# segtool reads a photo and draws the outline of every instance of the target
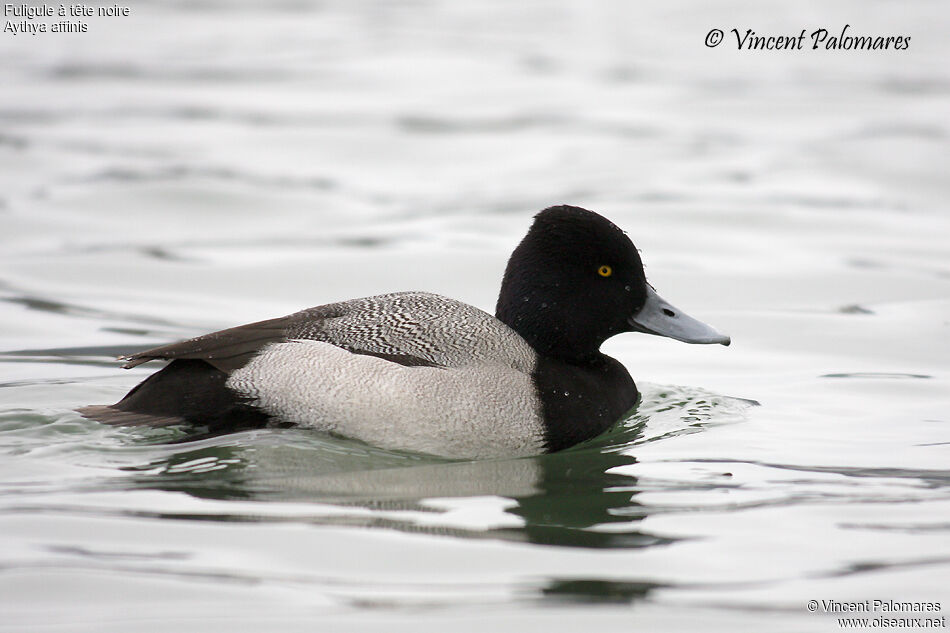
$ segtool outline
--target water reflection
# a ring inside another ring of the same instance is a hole
[[[636,463],[635,457],[618,452],[603,452],[595,450],[577,450],[537,458],[538,476],[535,493],[516,497],[517,505],[507,511],[524,519],[524,525],[507,538],[541,544],[597,548],[617,548],[640,547],[669,543],[668,539],[642,532],[636,526],[646,514],[645,508],[634,500],[638,490],[636,477],[612,471],[616,468]],[[623,507],[624,512],[615,512]]]
[[[659,583],[632,581],[616,581],[597,579],[550,579],[540,590],[541,597],[548,601],[580,603],[611,604],[626,604],[646,598],[652,590],[669,586]]]
[[[299,429],[266,429],[198,440],[166,428],[135,432],[139,444],[149,441],[147,464],[128,468],[129,476],[119,482],[124,487],[184,492],[203,499],[274,502],[249,515],[243,506],[193,518],[223,521],[278,521],[368,527],[469,538],[492,539],[579,548],[638,548],[672,543],[672,539],[641,530],[641,521],[651,510],[636,501],[641,488],[628,467],[638,462],[631,454],[640,444],[700,431],[710,425],[741,421],[752,401],[726,397],[695,388],[643,384],[644,398],[634,413],[611,430],[589,442],[560,453],[529,458],[476,461],[452,461],[428,456],[386,451],[362,443]],[[491,498],[486,507],[468,500],[476,498]]]
[[[276,430],[260,436],[278,443],[281,433],[288,433],[292,442],[273,445],[236,440],[226,445],[208,445],[176,451],[146,465],[133,468],[122,486],[183,492],[205,499],[274,501],[333,505],[353,512],[317,512],[301,515],[299,504],[288,514],[247,517],[236,514],[207,516],[213,520],[302,521],[326,525],[357,525],[470,538],[488,538],[559,546],[593,548],[635,548],[669,543],[673,541],[638,529],[648,510],[634,500],[639,491],[637,478],[616,470],[636,463],[636,458],[613,448],[590,446],[532,458],[460,462],[388,452],[344,440],[320,437],[308,446],[293,444],[301,432]],[[501,498],[512,503],[483,524],[437,520],[453,499],[475,497]]]

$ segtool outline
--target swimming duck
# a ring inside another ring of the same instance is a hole
[[[689,343],[729,345],[731,339],[662,300],[646,279],[638,250],[623,231],[601,215],[579,207],[560,205],[541,211],[507,263],[494,316],[467,304],[428,292],[397,292],[314,307],[290,315],[228,329],[121,357],[127,369],[154,360],[171,361],[113,405],[83,407],[80,414],[109,424],[138,426],[197,425],[214,434],[252,427],[297,425],[356,439],[385,448],[467,459],[540,454],[564,449],[602,433],[637,405],[638,389],[624,365],[598,351],[605,339],[631,330],[669,337]]]

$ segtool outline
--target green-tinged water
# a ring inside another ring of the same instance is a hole
[[[946,617],[950,611],[950,192],[950,77],[944,3],[918,0],[904,4],[847,1],[819,9],[737,2],[709,6],[688,0],[653,6],[619,2],[302,2],[278,5],[139,3],[125,19],[89,21],[90,33],[0,36],[0,511],[0,631],[519,631],[833,631],[843,627],[833,604],[940,603],[930,614],[872,608],[866,617]],[[635,333],[611,339],[603,349],[626,365],[644,394],[640,406],[605,436],[553,456],[468,462],[396,453],[299,429],[267,429],[190,442],[174,430],[113,429],[78,416],[75,407],[114,402],[159,365],[120,370],[115,355],[332,301],[398,290],[433,290],[491,311],[508,255],[540,208],[561,202],[592,208],[624,228],[641,250],[649,280],[674,305],[732,335],[732,346],[692,346]],[[782,33],[848,24],[856,33],[912,35],[907,51],[736,51],[729,28]],[[712,27],[727,33],[714,50],[702,40]]]

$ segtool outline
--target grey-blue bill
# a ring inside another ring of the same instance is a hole
[[[702,344],[721,344],[727,346],[731,343],[730,336],[721,333],[713,327],[694,318],[672,305],[657,294],[653,288],[647,285],[646,293],[647,297],[643,307],[629,319],[629,323],[636,331],[668,337],[687,343]]]

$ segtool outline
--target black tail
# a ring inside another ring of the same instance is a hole
[[[92,405],[76,410],[85,417],[112,425],[143,426],[166,426],[188,424],[204,427],[208,433],[217,434],[243,429],[267,426],[269,417],[253,405],[249,399],[233,391],[226,386],[228,375],[201,360],[182,359],[174,361],[133,388],[122,400],[112,405]]]

